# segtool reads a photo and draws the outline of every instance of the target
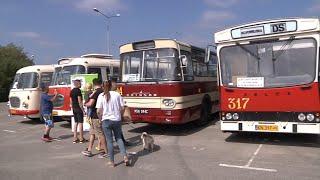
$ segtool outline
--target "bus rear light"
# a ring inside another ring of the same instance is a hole
[[[316,118],[315,117],[313,114],[308,114],[306,118],[307,120],[311,122],[312,121]]]
[[[301,113],[298,115],[298,119],[301,121],[304,121],[306,118],[305,114]]]
[[[316,118],[316,122],[320,122],[320,118]]]
[[[229,120],[233,119],[232,118],[232,114],[231,113],[227,113],[226,115],[226,119]]]

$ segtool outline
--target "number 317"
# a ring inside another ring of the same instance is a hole
[[[228,108],[231,109],[246,109],[247,105],[247,103],[251,100],[248,98],[228,98]]]

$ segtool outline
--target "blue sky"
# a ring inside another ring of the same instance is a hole
[[[18,0],[1,0],[0,9],[0,45],[5,45],[11,42],[24,47],[29,56],[34,55],[36,64],[55,64],[58,58],[78,56],[88,53],[106,53],[107,49],[106,36],[106,20],[91,9],[95,7],[106,14],[120,13],[121,17],[111,19],[111,52],[115,57],[119,57],[119,45],[129,42],[157,38],[173,38],[199,46],[204,47],[213,41],[213,32],[235,25],[264,19],[290,17],[319,17],[320,11],[320,0],[157,0],[44,0],[30,0],[26,1]]]

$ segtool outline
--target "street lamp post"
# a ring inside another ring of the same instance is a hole
[[[96,8],[93,8],[94,11],[100,14],[106,18],[107,22],[107,52],[109,56],[110,52],[110,19],[114,17],[120,17],[120,16],[119,12],[118,14],[110,15],[109,16],[103,13]]]

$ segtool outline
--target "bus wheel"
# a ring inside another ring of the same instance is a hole
[[[209,122],[210,110],[211,110],[210,103],[209,103],[206,101],[204,101],[201,106],[201,111],[200,118],[197,123],[199,125],[205,125]]]

